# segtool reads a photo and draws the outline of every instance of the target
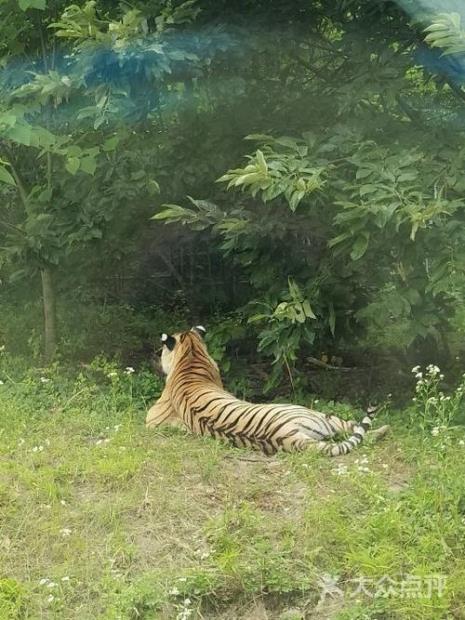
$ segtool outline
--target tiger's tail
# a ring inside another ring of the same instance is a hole
[[[360,423],[354,426],[352,435],[346,439],[332,444],[322,441],[318,443],[318,449],[325,454],[329,456],[336,456],[345,455],[352,451],[356,447],[361,444],[367,431],[371,429],[372,423],[374,418],[379,411],[379,407],[369,407],[365,416]]]

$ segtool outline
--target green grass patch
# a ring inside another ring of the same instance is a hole
[[[253,618],[418,619],[462,618],[465,601],[465,434],[462,426],[432,432],[404,413],[384,412],[379,423],[391,422],[393,432],[380,443],[367,443],[346,458],[331,460],[313,452],[265,457],[176,429],[145,430],[144,389],[150,378],[129,377],[119,370],[118,381],[92,369],[76,378],[57,370],[42,379],[39,371],[6,379],[0,389],[0,618],[121,619]],[[346,404],[320,403],[320,407],[348,416],[360,415]],[[149,390],[157,391],[155,379]]]

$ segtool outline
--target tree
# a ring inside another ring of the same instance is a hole
[[[34,13],[34,18],[27,22],[27,50],[21,47],[15,60],[23,63],[13,77],[8,67],[4,70],[0,122],[2,142],[2,158],[0,166],[0,181],[6,184],[3,225],[5,232],[3,258],[21,267],[13,276],[41,274],[45,324],[44,333],[45,359],[50,362],[56,350],[56,297],[54,287],[54,271],[68,254],[100,237],[123,199],[134,198],[134,188],[149,195],[158,191],[158,185],[153,177],[135,165],[116,201],[111,203],[107,197],[115,180],[115,160],[110,153],[117,147],[131,149],[132,133],[124,126],[128,119],[143,126],[151,113],[160,109],[159,89],[165,75],[171,74],[180,60],[197,61],[197,57],[187,49],[172,46],[161,36],[170,24],[183,23],[195,16],[194,2],[190,0],[173,10],[163,9],[156,20],[154,37],[150,37],[147,18],[136,9],[125,12],[120,20],[98,15],[95,2],[87,2],[82,8],[75,5],[66,8],[57,22],[56,6],[46,12],[45,2],[20,2],[20,10]],[[56,46],[56,38],[74,41],[72,54],[65,55],[66,48]],[[137,92],[141,77],[144,81],[142,94]],[[34,36],[37,24],[40,37]],[[69,118],[76,113],[77,120]]]
[[[428,21],[391,33],[392,6],[382,3],[375,9],[366,9],[354,1],[347,10],[334,9],[330,26],[327,12],[321,13],[314,31],[296,48],[286,47],[287,73],[296,79],[300,68],[301,97],[316,114],[298,117],[304,132],[298,137],[272,132],[247,136],[259,145],[248,157],[247,165],[231,169],[219,179],[230,190],[241,189],[245,197],[232,209],[224,207],[225,199],[218,194],[218,204],[193,201],[193,206],[166,205],[154,218],[212,230],[224,252],[242,264],[253,284],[252,303],[244,310],[250,321],[262,326],[258,333],[260,349],[272,354],[280,366],[288,364],[306,344],[322,344],[333,336],[335,349],[356,333],[360,341],[383,347],[419,345],[422,340],[449,352],[451,323],[457,317],[465,294],[463,221],[464,217],[463,178],[457,172],[463,164],[463,136],[451,131],[437,115],[438,105],[451,112],[464,102],[461,86],[432,73],[413,64],[424,47],[419,37]],[[444,29],[458,26],[458,18],[441,17],[426,29],[426,43],[446,44],[452,54],[461,53],[461,33],[444,34]],[[257,312],[255,302],[259,301],[262,309]],[[397,12],[400,22],[406,18]],[[423,15],[431,23],[432,15]],[[418,109],[420,92],[422,109]]]

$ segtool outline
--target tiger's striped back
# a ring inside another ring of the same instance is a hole
[[[297,405],[287,404],[255,404],[238,399],[224,389],[217,365],[209,355],[201,335],[196,331],[192,330],[169,337],[171,349],[165,345],[162,355],[162,364],[167,373],[166,386],[157,404],[174,417],[181,419],[187,427],[195,433],[228,440],[238,447],[250,447],[262,450],[265,454],[272,454],[281,449],[286,451],[303,450],[311,445],[331,456],[346,454],[359,444],[370,427],[374,413],[367,414],[359,424]],[[334,443],[326,442],[340,433],[350,433],[348,439]]]

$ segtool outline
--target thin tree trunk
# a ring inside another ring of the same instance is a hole
[[[44,317],[44,357],[46,363],[50,363],[55,355],[57,344],[56,321],[56,302],[53,278],[51,269],[45,266],[41,271]]]

